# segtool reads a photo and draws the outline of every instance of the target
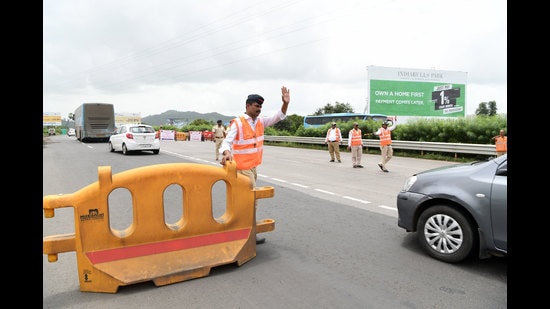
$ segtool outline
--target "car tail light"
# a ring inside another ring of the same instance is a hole
[[[155,134],[155,139],[160,139],[160,131],[156,131]]]
[[[133,139],[133,134],[131,133],[126,133],[126,138],[129,139]]]

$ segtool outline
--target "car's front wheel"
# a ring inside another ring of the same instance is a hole
[[[113,146],[111,142],[109,142],[109,150],[110,152],[114,152],[115,151]]]
[[[477,242],[477,237],[474,231],[473,225],[466,216],[459,211],[451,207],[443,205],[438,205],[426,209],[419,217],[417,228],[417,236],[420,244],[430,256],[448,263],[457,263],[471,256],[473,252],[474,246]]]

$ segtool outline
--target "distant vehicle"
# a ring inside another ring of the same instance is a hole
[[[371,120],[378,121],[386,121],[388,117],[382,114],[348,113],[331,113],[333,114],[315,115],[309,115],[304,117],[303,124],[304,128],[320,127],[329,123],[333,122],[347,122],[352,120],[361,121]]]
[[[107,103],[85,103],[76,108],[75,113],[68,116],[75,121],[75,135],[78,140],[83,142],[90,141],[103,141],[107,142],[115,129],[115,116],[113,104]]]
[[[114,134],[110,136],[108,143],[110,152],[116,152],[120,151],[126,156],[129,152],[144,151],[151,151],[155,154],[158,154],[160,150],[160,131],[156,131],[152,126],[143,124],[125,124],[116,129]]]
[[[56,131],[55,128],[49,128],[48,131],[48,135],[50,136],[52,135],[56,135]]]
[[[69,128],[67,131],[67,135],[70,136],[74,136],[76,135],[75,130],[74,128]]]
[[[477,253],[478,258],[487,258],[493,256],[507,256],[507,154],[488,161],[478,161],[470,163],[455,164],[418,173],[408,178],[397,196],[398,226],[409,232],[416,232],[418,241],[423,249],[432,257],[448,263],[457,263]]]

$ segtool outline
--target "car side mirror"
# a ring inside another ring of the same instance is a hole
[[[507,176],[507,167],[503,167],[505,168],[501,168],[497,170],[496,175],[501,176]]]

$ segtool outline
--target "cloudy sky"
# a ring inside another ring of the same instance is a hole
[[[140,113],[142,117],[163,113],[168,110],[193,111],[201,113],[216,112],[229,116],[243,114],[246,96],[255,92],[266,98],[262,114],[271,115],[281,106],[280,88],[284,85],[291,90],[291,102],[287,114],[309,115],[327,104],[348,103],[358,112],[364,112],[367,100],[367,66],[375,66],[467,72],[466,99],[466,115],[474,114],[480,102],[497,101],[498,113],[507,113],[507,9],[505,0],[465,0],[461,1],[413,0],[203,0],[48,0],[43,2],[43,112],[58,113],[65,119],[81,102],[113,102],[116,113]]]

